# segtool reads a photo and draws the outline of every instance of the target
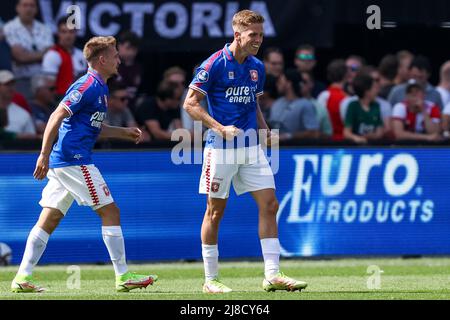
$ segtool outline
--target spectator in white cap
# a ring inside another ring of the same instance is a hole
[[[36,0],[18,0],[16,7],[17,16],[12,20],[5,24],[4,29],[6,40],[11,48],[13,63],[13,71],[17,78],[16,80],[17,90],[24,95],[26,99],[31,99],[31,85],[30,87],[31,76],[41,73],[41,62],[44,54],[53,44],[53,36],[51,30],[42,23],[35,19],[38,10]]]
[[[31,138],[35,137],[36,132],[31,115],[12,101],[12,99],[14,92],[15,78],[12,72],[5,70],[0,70],[0,109],[7,112],[7,122],[4,126],[4,131],[14,133],[16,134],[18,138]]]

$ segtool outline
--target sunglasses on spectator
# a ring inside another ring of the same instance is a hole
[[[312,61],[310,60],[315,60],[315,55],[313,54],[306,54],[302,53],[297,55],[297,58],[301,60]]]
[[[50,91],[56,91],[56,87],[54,86],[50,86],[52,87],[48,87],[46,88]]]

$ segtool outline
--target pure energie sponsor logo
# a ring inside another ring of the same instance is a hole
[[[92,114],[90,119],[91,125],[92,126],[100,129],[102,125],[102,123],[106,117],[106,112],[100,112],[98,111],[93,114]]]
[[[226,89],[225,94],[225,98],[231,103],[236,103],[247,104],[255,101],[255,95],[257,88],[256,86],[241,86],[237,87],[230,87]]]

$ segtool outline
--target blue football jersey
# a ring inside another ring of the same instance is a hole
[[[256,138],[257,122],[257,97],[263,93],[265,74],[264,64],[259,60],[253,56],[248,56],[241,65],[237,62],[229,49],[229,43],[223,49],[215,53],[202,63],[200,67],[196,70],[195,75],[189,87],[206,95],[208,103],[209,113],[212,117],[224,126],[233,125],[242,130],[243,134],[235,138],[232,144],[227,144],[221,136],[210,129],[208,132],[206,146],[214,148],[239,147],[254,145],[258,143],[256,139],[243,139],[244,132],[248,130],[254,130]]]
[[[102,123],[106,116],[107,108],[107,98],[109,94],[108,87],[98,73],[94,69],[89,69],[86,75],[80,78],[70,86],[61,102],[61,103],[71,116],[64,119],[59,129],[59,135],[51,153],[49,167],[53,168],[77,165],[86,165],[92,163],[91,155],[93,147],[101,131]]]

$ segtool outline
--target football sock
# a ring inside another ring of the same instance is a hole
[[[280,245],[278,238],[266,238],[260,240],[261,244],[264,261],[265,267],[265,275],[266,279],[270,279],[279,272]]]
[[[17,274],[31,276],[34,267],[40,259],[46,247],[49,238],[49,234],[39,227],[35,225],[29,234],[27,241],[25,250],[22,261]]]
[[[116,276],[122,275],[127,272],[128,268],[126,262],[125,253],[125,249],[124,240],[121,227],[119,226],[102,226],[102,233],[103,239],[109,253],[114,269]]]
[[[218,255],[219,257],[218,249],[218,245],[208,245],[202,244],[202,254],[204,263],[205,279],[207,281],[215,279],[218,277]]]

